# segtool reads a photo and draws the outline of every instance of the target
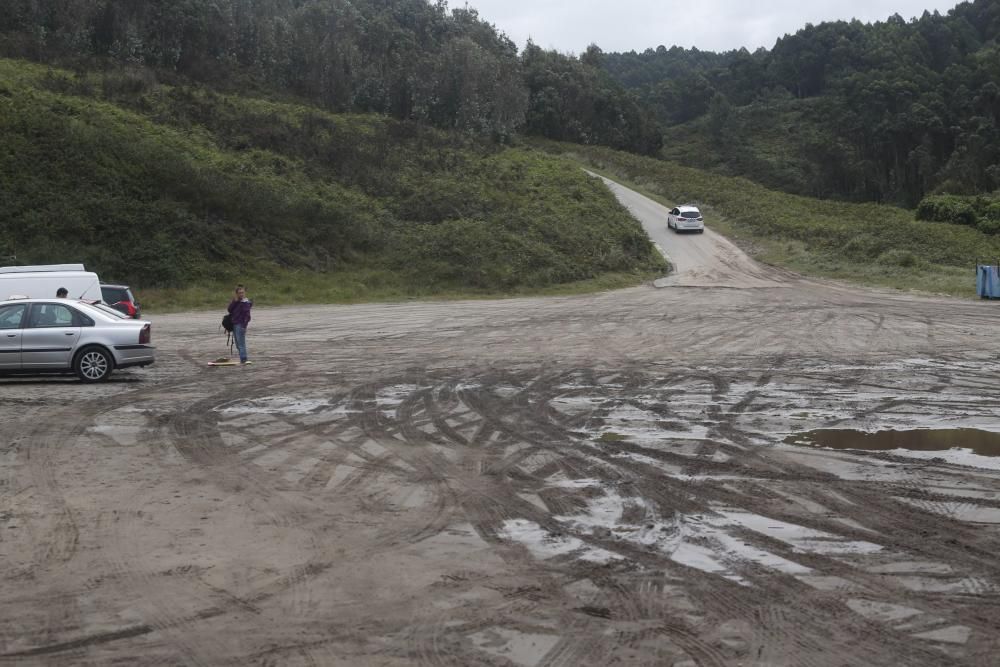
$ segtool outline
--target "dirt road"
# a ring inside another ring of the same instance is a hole
[[[657,287],[679,286],[694,287],[725,287],[741,289],[782,286],[796,277],[769,267],[765,267],[755,262],[730,241],[706,226],[702,234],[676,233],[666,226],[668,208],[611,180],[588,171],[592,176],[599,177],[640,222],[651,239],[667,257],[673,269],[670,275],[655,282]]]
[[[947,453],[917,459],[897,452],[849,452],[784,444],[787,435],[820,428],[1000,428],[998,304],[927,298],[804,281],[754,265],[754,285],[740,284],[739,272],[683,267],[673,285],[570,298],[257,309],[248,336],[254,367],[206,368],[224,350],[215,312],[154,317],[159,362],[151,369],[126,371],[100,387],[53,379],[0,380],[0,664],[35,665],[808,665],[995,665],[1000,643],[1000,459]],[[687,242],[728,267],[750,261],[708,234],[660,240],[668,254]]]

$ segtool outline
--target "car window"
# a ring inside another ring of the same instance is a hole
[[[682,213],[682,217],[687,218],[695,219],[701,216],[700,212],[696,211],[686,211]]]
[[[128,291],[124,289],[107,287],[102,287],[102,298],[106,303],[113,304],[122,301],[130,301]]]
[[[16,329],[20,328],[24,313],[26,308],[25,304],[17,304],[15,305],[0,306],[0,330],[9,329]]]
[[[65,305],[48,303],[36,303],[32,307],[28,322],[28,328],[42,328],[65,327],[74,326],[74,311]]]
[[[672,215],[676,215],[675,216],[679,214],[679,210],[676,208],[675,208],[670,211],[671,216]]]

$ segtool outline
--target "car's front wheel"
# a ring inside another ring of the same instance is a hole
[[[114,367],[114,363],[110,353],[100,347],[87,347],[78,354],[74,363],[74,371],[82,382],[97,382],[105,380],[109,377]]]

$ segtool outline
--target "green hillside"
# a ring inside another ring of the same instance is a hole
[[[141,287],[181,287],[248,276],[286,281],[287,274],[374,271],[387,292],[416,294],[458,290],[492,293],[544,287],[624,273],[633,281],[664,266],[639,226],[601,185],[565,161],[377,115],[334,114],[309,106],[219,94],[197,86],[164,86],[139,73],[76,74],[18,61],[0,60],[0,183],[0,254],[15,254],[19,263],[82,261],[108,279],[123,280]]]
[[[666,269],[639,226],[603,187],[563,155],[568,152],[672,202],[692,200],[708,209],[711,221],[762,259],[803,272],[968,295],[968,268],[976,258],[1000,256],[1000,204],[992,193],[1000,185],[999,4],[994,0],[961,3],[951,12],[863,25],[857,21],[809,25],[767,50],[714,53],[663,47],[640,53],[606,54],[594,44],[578,57],[527,46],[522,53],[473,9],[422,0],[233,0],[139,3],[128,0],[9,0],[0,4],[0,255],[5,263],[84,262],[103,276],[139,287],[152,307],[209,304],[236,279],[252,283],[257,297],[286,302],[584,290],[635,283]],[[533,150],[535,138],[574,142]]]

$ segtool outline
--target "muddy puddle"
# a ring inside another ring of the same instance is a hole
[[[785,444],[802,445],[838,449],[877,451],[904,450],[923,452],[959,449],[968,450],[980,456],[1000,457],[1000,433],[967,428],[950,429],[887,430],[872,432],[866,432],[852,429],[823,429],[792,435],[784,439]]]

